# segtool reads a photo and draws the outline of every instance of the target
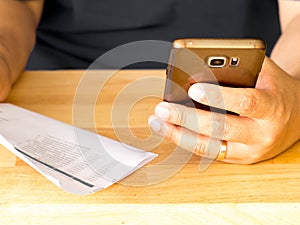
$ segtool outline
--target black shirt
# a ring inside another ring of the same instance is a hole
[[[159,40],[172,41],[177,38],[198,37],[207,37],[236,38],[240,37],[255,38],[261,38],[266,41],[269,54],[280,33],[278,18],[277,0],[169,0],[54,0],[46,0],[43,15],[37,33],[37,44],[30,57],[27,67],[29,69],[71,69],[86,68],[99,56],[109,50],[126,43],[141,40]]]

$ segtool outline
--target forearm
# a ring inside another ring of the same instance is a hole
[[[282,34],[275,46],[272,52],[271,57],[278,65],[291,75],[300,79],[300,43],[299,45],[300,39],[300,14],[299,14],[282,27]]]
[[[11,84],[14,82],[24,69],[30,53],[34,47],[35,39],[35,31],[38,24],[43,2],[38,0],[34,1],[0,0],[0,71],[0,100],[3,100],[6,96]]]

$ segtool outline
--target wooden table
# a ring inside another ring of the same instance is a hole
[[[253,165],[234,165],[218,162],[214,162],[206,171],[199,171],[200,157],[192,156],[182,169],[169,178],[151,185],[136,187],[131,185],[117,184],[91,195],[83,196],[75,196],[62,191],[26,164],[2,147],[0,149],[0,224],[230,224],[234,223],[239,224],[297,224],[300,218],[300,141],[293,147],[276,158]],[[124,70],[112,75],[96,97],[95,112],[95,127],[91,127],[90,121],[76,121],[77,125],[90,130],[96,129],[100,134],[132,144],[142,148],[144,142],[149,144],[143,146],[151,150],[147,137],[152,135],[147,123],[147,118],[153,111],[155,104],[161,100],[164,81],[164,70]],[[37,71],[33,72],[25,72],[14,86],[7,102],[23,107],[61,121],[72,124],[73,104],[75,93],[82,77],[86,77],[83,71]],[[147,166],[160,165],[161,174],[165,174],[164,165],[159,164],[174,152],[175,146],[167,141],[163,141],[153,150],[160,156]],[[101,76],[108,76],[109,71],[94,71],[90,78]],[[118,110],[128,110],[128,104],[132,104],[127,117],[122,117]],[[136,139],[126,139],[128,126]],[[112,117],[117,118],[112,124]]]

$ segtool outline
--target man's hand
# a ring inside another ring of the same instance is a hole
[[[271,158],[279,154],[288,148],[300,138],[300,81],[292,77],[275,64],[272,60],[266,58],[255,89],[247,88],[235,88],[221,87],[216,85],[199,83],[192,86],[189,90],[190,97],[201,103],[235,112],[240,115],[226,115],[190,108],[183,106],[164,102],[157,105],[154,116],[149,117],[149,125],[157,132],[178,145],[188,150],[200,155],[211,155],[215,157],[218,150],[210,148],[217,145],[208,143],[220,143],[220,139],[227,141],[227,153],[226,157],[223,161],[232,163],[249,164],[257,162]],[[207,99],[214,99],[208,103]]]
[[[0,3],[0,101],[4,101],[8,94],[12,84],[23,71],[29,56],[34,46],[36,29],[40,19],[42,12],[44,0],[25,1],[11,0],[1,0]]]

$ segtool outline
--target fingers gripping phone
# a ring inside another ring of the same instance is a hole
[[[167,77],[164,96],[165,101],[176,103],[207,110],[216,111],[220,110],[193,101],[189,98],[187,93],[190,86],[195,83],[200,82],[216,84],[223,86],[234,87],[255,87],[258,76],[265,56],[266,48],[264,41],[259,39],[200,39],[179,39],[174,41],[170,54],[168,67],[166,72]]]

